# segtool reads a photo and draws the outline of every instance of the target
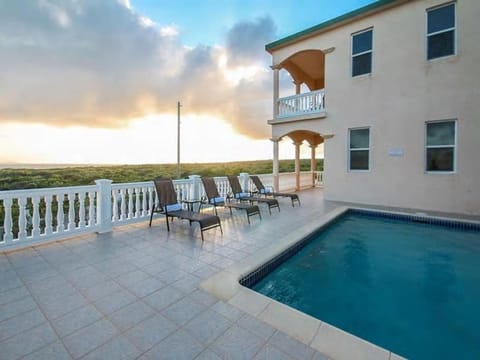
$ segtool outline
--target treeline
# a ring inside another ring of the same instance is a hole
[[[97,179],[111,179],[115,183],[135,182],[148,181],[156,177],[177,178],[177,164],[159,164],[157,165],[132,165],[75,167],[44,169],[0,169],[0,190],[8,190],[90,185]],[[259,174],[272,173],[272,160],[260,160],[258,161],[249,161],[218,163],[201,163],[181,164],[181,177],[185,178],[194,174],[202,176],[214,176],[237,175],[241,172],[246,172],[252,174]],[[294,160],[280,160],[280,172],[294,172]],[[310,159],[301,159],[301,171],[310,171]],[[317,170],[323,170],[323,159],[317,159]]]

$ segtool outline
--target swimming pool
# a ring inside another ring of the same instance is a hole
[[[480,322],[480,286],[480,226],[438,221],[434,224],[424,223],[424,218],[397,216],[393,218],[386,213],[374,214],[363,211],[350,211],[320,232],[302,242],[301,249],[289,250],[283,257],[296,253],[265,277],[257,272],[242,282],[256,283],[251,288],[263,294],[380,346],[412,359],[442,358],[469,359],[480,359],[480,333],[477,329]]]

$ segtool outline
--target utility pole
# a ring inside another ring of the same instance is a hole
[[[180,160],[180,111],[181,105],[180,101],[178,101],[177,106],[177,179],[180,179],[181,175]]]

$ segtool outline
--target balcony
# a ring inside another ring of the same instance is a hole
[[[325,107],[325,89],[321,89],[315,91],[299,94],[278,99],[276,105],[276,117],[268,122],[270,124],[274,124],[283,123],[302,120],[306,120],[318,118],[322,118],[326,116]]]

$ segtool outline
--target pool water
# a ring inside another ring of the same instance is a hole
[[[476,229],[466,230],[455,228],[360,214],[347,213],[319,233],[304,247],[252,287],[256,291],[400,355],[412,359],[480,359],[480,231]]]

